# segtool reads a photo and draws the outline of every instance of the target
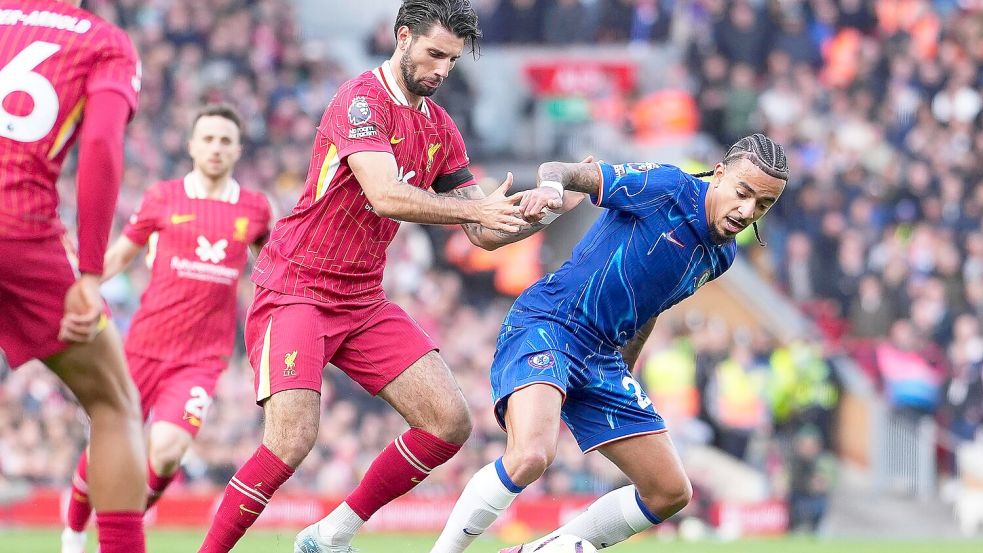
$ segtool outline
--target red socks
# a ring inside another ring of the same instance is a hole
[[[419,429],[411,428],[392,443],[373,461],[360,484],[345,501],[360,518],[367,520],[384,505],[404,494],[423,481],[433,469],[449,460],[463,446],[450,443]]]
[[[293,470],[264,445],[261,445],[247,462],[234,475],[226,489],[222,500],[199,552],[228,553],[260,515],[275,491],[293,474]]]
[[[71,490],[66,515],[66,525],[74,531],[79,532],[84,531],[92,512],[92,507],[88,496],[87,473],[87,454],[84,450],[78,462],[77,468],[72,480]],[[158,475],[148,463],[147,478],[149,491],[146,509],[150,509],[159,499],[168,485],[173,481],[175,475],[164,477]]]
[[[149,491],[146,509],[149,510],[160,498],[167,487],[173,480],[176,476],[177,472],[169,476],[159,476],[148,462],[147,480]]]
[[[145,537],[143,525],[143,512],[133,512],[120,511],[116,512],[101,512],[96,514],[96,520],[100,553],[145,553]],[[67,524],[74,531],[79,532],[84,531],[86,524],[92,513],[92,509],[88,496],[87,473],[87,452],[83,451],[72,479],[71,493],[67,513]]]
[[[99,539],[99,553],[146,553],[145,536],[142,520],[143,512],[98,512],[96,517]]]
[[[87,473],[87,453],[84,449],[78,462],[76,471],[73,476],[69,500],[66,515],[66,523],[68,527],[77,532],[81,532],[85,530],[86,525],[91,515],[92,507],[88,496]]]

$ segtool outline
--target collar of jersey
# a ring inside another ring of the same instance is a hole
[[[209,198],[207,191],[199,176],[195,172],[190,172],[184,177],[183,182],[185,193],[191,199],[211,199],[232,204],[237,204],[240,193],[240,185],[235,179],[230,177],[218,198]]]
[[[707,219],[706,202],[706,197],[709,187],[709,183],[695,177],[689,177],[690,182],[695,181],[694,183],[697,188],[696,201],[697,215],[695,219],[699,235],[707,243],[714,243],[713,238],[710,232]]]
[[[394,74],[391,68],[388,60],[379,67],[373,70],[373,74],[382,85],[392,100],[399,105],[413,109],[408,102],[403,92],[398,85]],[[430,117],[430,112],[427,99],[423,97],[419,111]]]

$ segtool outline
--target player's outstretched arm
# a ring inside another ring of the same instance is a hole
[[[629,370],[633,372],[634,367],[647,339],[653,330],[657,319],[657,315],[651,318],[643,327],[639,329],[629,342],[621,349],[622,356]]]
[[[434,194],[401,181],[398,177],[398,171],[395,159],[391,153],[366,151],[354,153],[347,157],[348,164],[376,213],[381,216],[403,221],[430,224],[453,224],[478,223],[485,227],[506,232],[519,232],[527,223],[518,216],[521,194],[506,196],[506,192],[511,183],[511,174],[497,191],[490,196],[475,200]],[[404,179],[411,179],[410,175],[404,175]]]
[[[543,178],[541,172],[537,176],[537,187],[527,192],[520,203],[523,217],[528,220],[535,220],[546,219],[542,221],[547,224],[560,215],[577,207],[587,196],[583,193],[571,191],[565,191],[561,181],[552,181]],[[589,164],[593,162],[593,155],[588,155],[580,164]]]
[[[142,249],[142,246],[134,242],[125,236],[120,236],[110,247],[106,252],[104,259],[104,267],[101,281],[105,282],[111,279],[129,266]]]
[[[579,163],[568,163],[556,161],[546,162],[540,165],[537,176],[537,186],[544,182],[559,182],[566,191],[573,191],[597,196],[602,183],[602,176],[597,163],[586,161]]]

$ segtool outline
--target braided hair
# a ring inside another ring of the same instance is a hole
[[[726,165],[739,159],[747,159],[768,175],[781,180],[787,181],[789,176],[788,162],[783,147],[759,132],[741,139],[730,147],[724,157],[723,163]]]
[[[722,162],[725,166],[740,159],[747,159],[769,176],[787,181],[789,177],[788,161],[783,147],[761,133],[756,133],[739,140],[728,149]],[[762,246],[766,245],[760,238],[757,222],[753,222],[752,225],[756,240]],[[699,178],[713,176],[714,170],[693,174],[693,176]]]

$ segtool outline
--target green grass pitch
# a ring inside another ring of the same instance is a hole
[[[686,543],[662,540],[655,537],[644,537],[621,544],[612,549],[612,553],[863,553],[976,553],[983,551],[983,541],[937,542],[864,541],[827,540],[796,537],[790,538],[728,542],[708,541]],[[4,553],[59,553],[59,529],[31,530],[0,529],[0,550]],[[354,544],[363,553],[427,553],[436,536],[413,534],[369,534],[357,537]],[[148,534],[148,553],[195,553],[203,537],[204,530],[171,531],[154,530]],[[293,532],[255,531],[248,534],[233,551],[237,553],[292,553]],[[468,549],[468,553],[495,553],[507,544],[493,539],[481,539]],[[90,534],[90,552],[96,551]]]

